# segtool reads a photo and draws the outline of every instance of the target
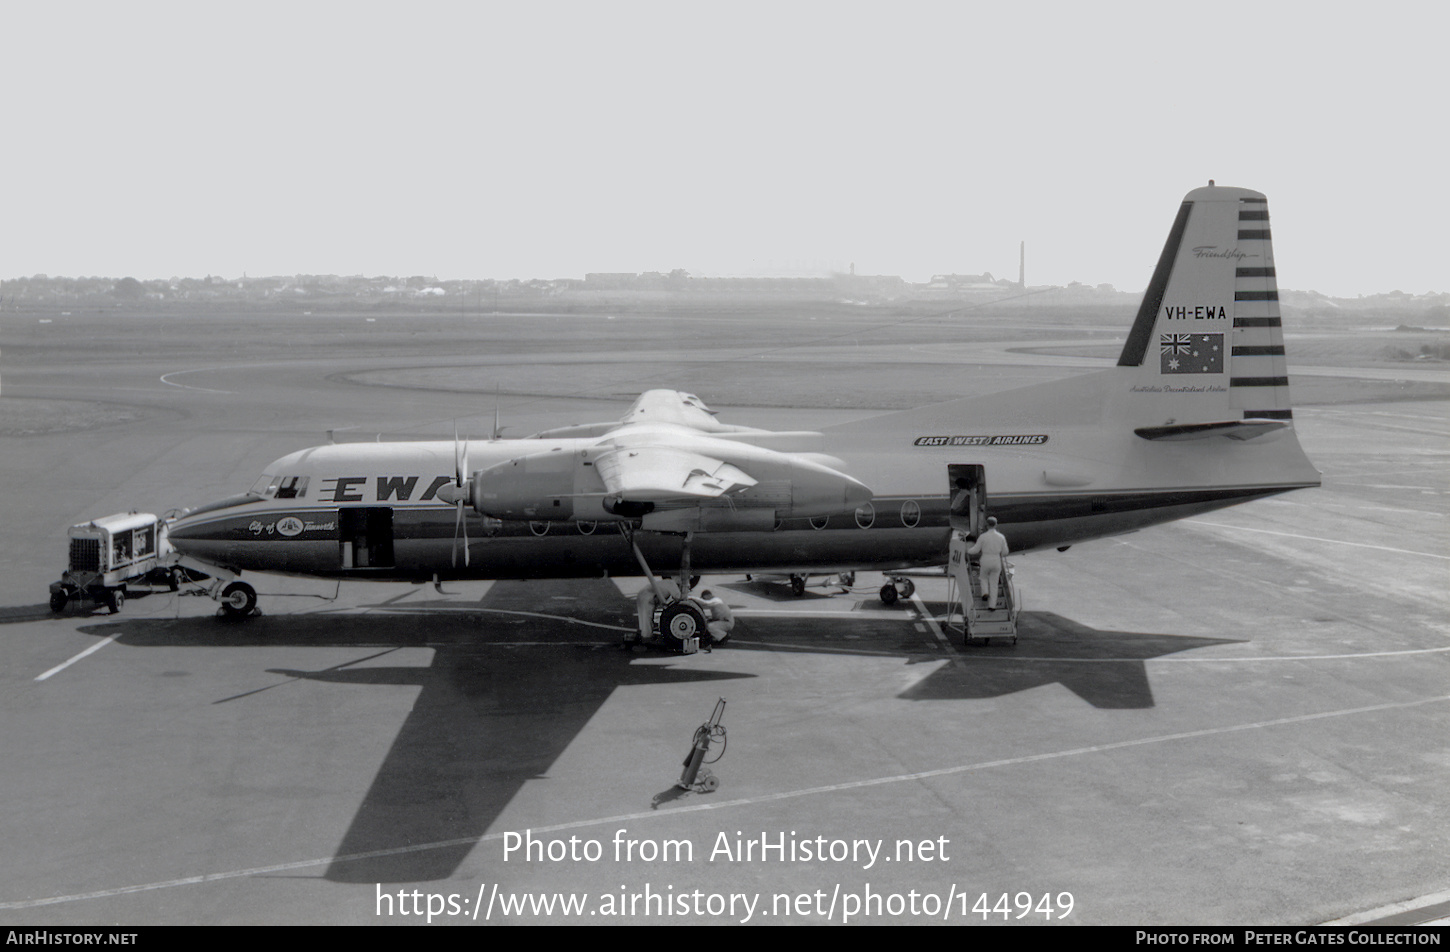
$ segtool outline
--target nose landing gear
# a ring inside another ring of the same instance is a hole
[[[221,617],[234,620],[244,618],[254,613],[256,608],[257,594],[254,588],[247,582],[236,580],[225,585],[218,594],[214,593],[213,596],[220,604]]]

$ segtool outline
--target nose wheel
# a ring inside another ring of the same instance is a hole
[[[240,581],[234,581],[225,587],[218,599],[224,617],[235,619],[246,617],[255,610],[257,598],[256,590],[250,584]]]

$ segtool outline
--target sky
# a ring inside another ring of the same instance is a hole
[[[1341,295],[1450,290],[1449,80],[1443,66],[1450,5],[1430,2],[1217,4],[1094,2],[487,2],[88,2],[0,0],[6,43],[0,74],[5,127],[0,279],[37,274],[151,278],[298,274],[427,275],[442,279],[577,278],[589,272],[687,271],[696,275],[894,274],[916,282],[944,272],[1017,277],[1019,242],[1026,241],[1028,284],[1106,283],[1129,292],[1145,287],[1182,194],[1211,180],[1268,194],[1280,287]]]

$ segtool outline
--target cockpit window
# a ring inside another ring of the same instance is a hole
[[[303,476],[272,476],[264,473],[250,489],[249,494],[267,499],[273,498],[284,499],[305,498],[309,477]]]
[[[281,499],[305,498],[308,481],[308,477],[303,476],[295,477],[282,477],[276,491],[276,498]]]

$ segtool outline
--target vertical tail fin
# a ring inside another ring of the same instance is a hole
[[[1183,200],[1117,365],[1121,368],[1136,368],[1133,391],[1194,396],[1190,399],[1165,399],[1154,408],[1171,414],[1172,422],[1183,424],[1237,420],[1288,420],[1292,418],[1266,199],[1260,192],[1211,185],[1191,191]]]

